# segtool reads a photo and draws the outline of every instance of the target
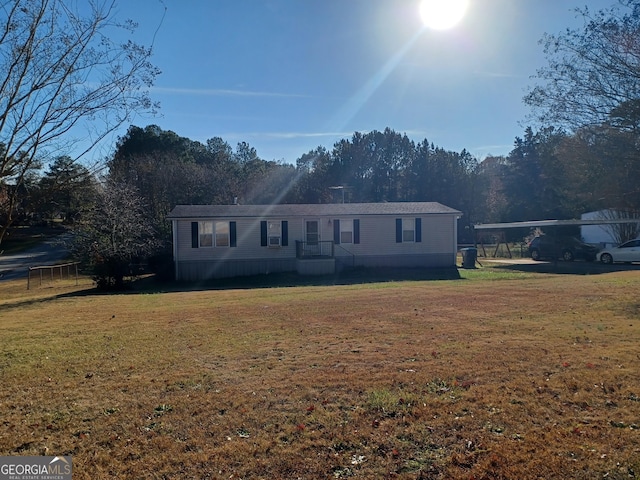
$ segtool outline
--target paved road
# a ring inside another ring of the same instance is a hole
[[[64,244],[69,238],[68,234],[63,234],[47,240],[36,246],[17,254],[9,255],[0,254],[0,281],[22,278],[26,278],[30,267],[62,263],[69,257],[69,253]]]

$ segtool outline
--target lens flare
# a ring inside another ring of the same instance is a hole
[[[445,30],[453,27],[461,21],[464,16],[469,5],[469,0],[422,0],[420,7],[420,15],[425,26],[437,30]]]

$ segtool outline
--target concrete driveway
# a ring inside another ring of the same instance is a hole
[[[606,265],[599,262],[574,261],[570,262],[562,261],[558,260],[557,262],[549,261],[535,261],[529,258],[515,258],[511,259],[495,258],[480,258],[478,261],[485,265],[491,265],[497,268],[526,272],[587,275],[594,274],[604,274],[614,272],[623,271],[640,270],[640,264],[620,264]]]
[[[70,234],[61,234],[25,251],[11,255],[0,254],[0,281],[22,278],[26,278],[30,267],[52,265],[62,263],[69,258],[69,252],[66,246],[66,242],[70,239]]]

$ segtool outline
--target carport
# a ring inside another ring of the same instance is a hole
[[[639,219],[593,219],[589,220],[585,219],[572,219],[568,220],[544,220],[496,223],[478,224],[474,225],[474,237],[477,249],[479,241],[485,258],[487,257],[483,242],[483,237],[482,232],[493,230],[497,231],[498,239],[492,258],[496,258],[498,250],[503,242],[508,252],[508,257],[512,259],[512,254],[506,241],[505,237],[504,230],[516,228],[545,228],[554,237],[557,233],[557,227],[566,226],[599,225],[607,225],[629,223],[637,223]]]

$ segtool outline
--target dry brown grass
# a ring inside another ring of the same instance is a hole
[[[363,285],[177,292],[102,296],[69,294],[79,287],[62,284],[27,292],[23,282],[0,283],[0,455],[73,455],[75,479],[132,478],[294,479],[299,478],[557,479],[636,478],[640,475],[640,376],[638,369],[640,334],[639,272],[619,272],[594,276],[489,274],[485,272],[463,272],[464,280],[392,282]]]

